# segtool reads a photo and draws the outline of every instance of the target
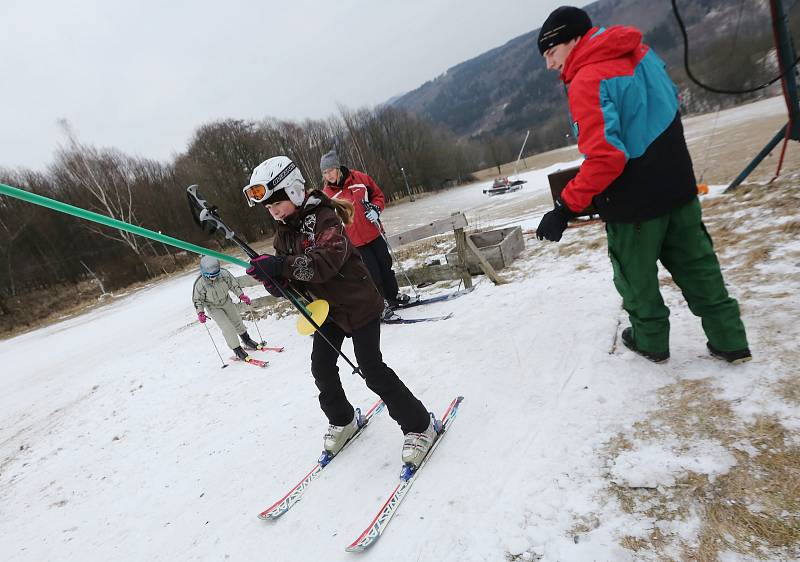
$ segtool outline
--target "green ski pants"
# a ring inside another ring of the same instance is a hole
[[[622,223],[607,223],[608,248],[614,275],[614,283],[623,300],[623,307],[629,314],[635,344],[641,350],[653,352],[669,351],[669,310],[662,298],[659,287],[657,261],[661,262],[681,290],[692,313],[701,318],[704,331],[710,343],[721,351],[733,351],[748,347],[746,336],[737,301],[728,295],[711,239],[702,222],[700,201],[695,197],[691,202],[664,215],[638,224]]]
[[[227,344],[230,349],[234,349],[241,345],[238,336],[246,331],[244,324],[235,304],[230,299],[220,307],[206,306],[210,315],[218,325],[222,332]]]

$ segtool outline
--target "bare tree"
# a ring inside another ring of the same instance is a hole
[[[94,147],[80,143],[67,122],[62,120],[61,125],[67,137],[67,145],[57,150],[55,163],[51,168],[54,176],[65,185],[72,186],[76,191],[88,194],[92,209],[110,217],[131,224],[137,224],[134,208],[133,195],[133,186],[136,178],[131,159],[114,149],[100,150]],[[125,231],[101,227],[90,221],[80,223],[89,231],[100,236],[123,244],[141,259],[149,275],[150,271],[143,253],[142,239],[136,235]]]

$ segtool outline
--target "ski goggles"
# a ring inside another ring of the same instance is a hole
[[[249,206],[252,207],[258,204],[268,202],[269,198],[280,191],[285,191],[285,189],[277,189],[298,167],[291,161],[286,167],[266,183],[252,183],[246,186],[242,190],[247,200]]]
[[[250,185],[243,188],[243,192],[250,207],[252,207],[256,204],[263,203],[268,197],[267,187],[263,184],[253,184],[255,185]]]
[[[212,273],[210,272],[202,272],[203,277],[207,278],[212,280],[217,278],[220,274],[220,271],[217,271]]]

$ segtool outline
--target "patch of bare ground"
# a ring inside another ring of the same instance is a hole
[[[656,560],[688,560],[702,562],[719,560],[722,553],[733,552],[749,560],[794,560],[800,558],[800,441],[774,414],[765,411],[746,421],[736,414],[733,405],[720,397],[721,393],[711,379],[682,380],[660,389],[660,407],[631,429],[609,441],[604,455],[610,466],[615,459],[640,443],[662,442],[674,444],[676,454],[686,452],[701,439],[723,446],[736,461],[726,473],[714,477],[686,470],[672,485],[653,488],[632,488],[609,481],[608,491],[624,512],[655,521],[649,534],[620,536],[620,544],[635,553],[635,557]],[[746,314],[754,354],[764,356],[764,369],[770,370],[762,389],[770,395],[770,402],[779,410],[781,401],[790,412],[800,406],[800,377],[798,373],[800,328],[795,321],[800,315],[800,255],[796,235],[800,227],[800,180],[787,178],[768,185],[746,185],[731,195],[703,200],[704,219],[719,255],[727,282]],[[690,538],[670,531],[674,524],[691,521],[697,527]]]
[[[711,440],[722,445],[734,456],[736,463],[727,473],[713,477],[689,470],[671,486],[652,488],[631,488],[611,483],[608,489],[625,512],[649,518],[656,522],[648,536],[622,536],[620,545],[651,559],[707,562],[718,560],[721,552],[732,551],[753,559],[795,559],[800,553],[800,448],[789,439],[785,428],[775,418],[760,416],[751,423],[741,423],[734,414],[729,403],[717,397],[717,392],[707,379],[679,381],[660,390],[662,406],[648,419],[636,424],[631,435],[618,435],[609,442],[606,454],[609,461],[633,447],[631,439],[642,441],[669,439],[685,450],[698,439]],[[690,541],[669,531],[658,522],[686,522],[691,516],[699,519],[699,527],[695,539]]]

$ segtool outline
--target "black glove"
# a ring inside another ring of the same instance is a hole
[[[279,255],[262,255],[250,261],[251,267],[246,270],[246,273],[264,284],[276,282],[280,282],[283,276],[282,272],[285,260],[285,256]]]
[[[536,232],[536,236],[540,240],[546,239],[551,241],[558,242],[562,237],[563,231],[566,229],[569,219],[575,216],[563,202],[557,199],[555,203],[554,209],[546,213],[542,218]]]

